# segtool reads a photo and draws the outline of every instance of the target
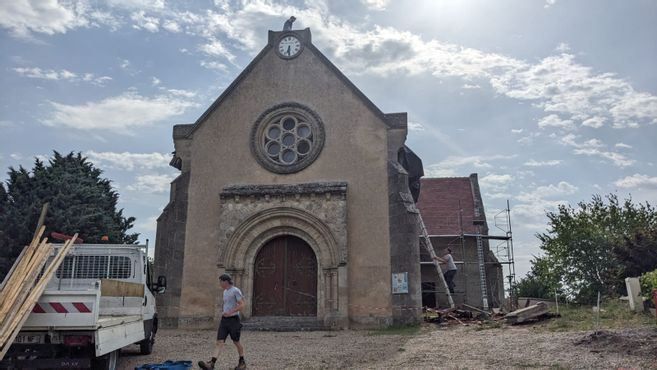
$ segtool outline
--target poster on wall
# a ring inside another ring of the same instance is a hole
[[[408,293],[408,275],[407,271],[402,273],[392,273],[392,294],[401,294]]]

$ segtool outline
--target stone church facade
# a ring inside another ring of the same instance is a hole
[[[174,154],[171,163],[181,174],[172,182],[170,200],[158,220],[154,274],[167,276],[167,293],[158,297],[158,309],[162,325],[170,327],[212,327],[220,317],[222,298],[217,277],[225,272],[234,276],[236,285],[242,289],[246,297],[245,321],[255,318],[315,319],[322,327],[339,328],[380,327],[396,323],[417,323],[421,316],[421,291],[418,229],[413,211],[418,189],[413,188],[421,175],[421,161],[406,147],[407,113],[383,113],[361,92],[312,44],[310,29],[278,32],[270,31],[267,45],[194,124],[173,126]],[[392,293],[392,275],[402,273],[407,279],[407,290]]]

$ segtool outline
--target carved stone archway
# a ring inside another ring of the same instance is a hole
[[[236,191],[235,187],[225,189],[222,194],[218,265],[221,270],[233,275],[236,283],[243,291],[246,299],[245,318],[249,318],[252,313],[251,299],[253,295],[254,264],[257,253],[268,241],[280,236],[290,235],[300,238],[310,246],[317,259],[317,318],[324,321],[325,325],[344,327],[348,313],[348,297],[346,283],[347,276],[346,231],[346,184],[337,186],[306,184],[302,186],[294,185],[294,195],[289,197],[287,185],[260,187],[258,191],[254,190],[254,186],[248,186],[249,192],[245,194],[244,185]],[[318,190],[324,191],[318,194]]]

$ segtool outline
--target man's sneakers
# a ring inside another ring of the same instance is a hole
[[[244,359],[240,359],[237,367],[235,367],[235,370],[245,370],[247,368]]]
[[[215,368],[215,362],[213,361],[203,362],[205,361],[199,361],[198,364],[199,367],[204,370],[214,370]]]

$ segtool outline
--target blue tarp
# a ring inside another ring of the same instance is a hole
[[[158,364],[146,364],[135,368],[135,370],[189,370],[192,366],[192,361],[169,361],[171,360]]]

